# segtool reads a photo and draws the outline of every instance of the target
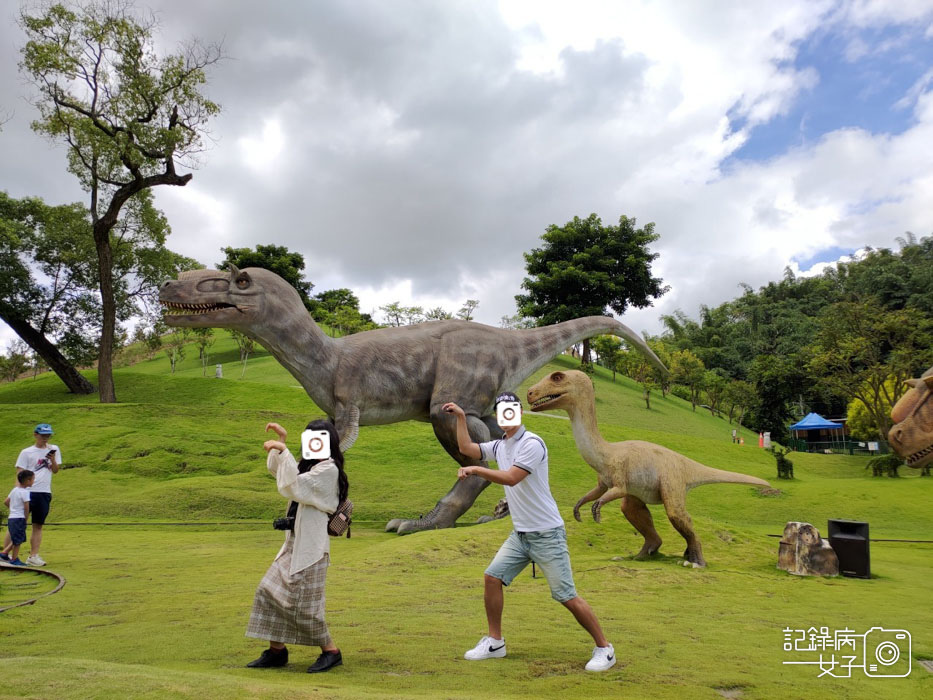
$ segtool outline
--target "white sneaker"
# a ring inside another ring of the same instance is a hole
[[[43,566],[47,563],[37,554],[28,556],[26,561],[27,565],[38,566]]]
[[[483,636],[475,647],[464,654],[464,658],[468,660],[479,660],[493,658],[501,658],[506,656],[505,640],[496,640],[488,636]]]
[[[594,647],[593,654],[591,659],[584,668],[588,671],[598,672],[607,670],[613,666],[616,662],[616,657],[613,646],[611,644],[607,647]]]

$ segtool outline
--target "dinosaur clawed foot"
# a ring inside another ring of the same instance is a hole
[[[661,541],[654,543],[650,543],[646,542],[642,548],[634,557],[635,560],[641,560],[646,559],[654,555],[658,554],[661,545]]]
[[[394,519],[388,522],[385,529],[386,532],[395,532],[400,535],[408,534],[425,530],[439,529],[453,526],[453,523],[447,524],[443,524],[435,520],[424,518],[417,519]]]
[[[591,508],[592,515],[595,522],[600,524],[601,520],[601,511],[602,503],[598,501],[593,504]]]
[[[701,551],[694,550],[688,547],[684,554],[684,559],[683,566],[697,568],[705,568],[707,565],[702,555]]]
[[[578,522],[582,522],[579,504],[574,507],[573,511],[573,515],[576,521]]]

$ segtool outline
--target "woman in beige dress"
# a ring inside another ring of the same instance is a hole
[[[342,664],[342,655],[330,635],[324,618],[326,570],[329,564],[329,540],[327,529],[329,516],[347,496],[348,484],[336,429],[329,420],[315,420],[308,424],[307,430],[326,430],[330,435],[330,457],[322,460],[295,460],[285,444],[287,436],[286,430],[276,423],[267,423],[266,430],[273,430],[280,439],[266,441],[263,446],[268,453],[267,468],[275,477],[279,493],[290,502],[284,525],[287,529],[285,542],[257,588],[246,636],[269,641],[269,648],[263,651],[260,657],[246,666],[253,668],[283,667],[288,663],[287,643],[321,647],[321,655],[307,671],[315,674]]]

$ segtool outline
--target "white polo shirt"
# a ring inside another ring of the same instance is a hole
[[[495,461],[499,470],[508,470],[515,465],[529,473],[517,486],[504,486],[514,527],[517,532],[534,532],[562,527],[564,523],[549,488],[547,448],[541,438],[520,426],[512,438],[506,438],[480,443],[482,458],[488,462]]]

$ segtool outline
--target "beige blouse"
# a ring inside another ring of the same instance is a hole
[[[286,533],[286,543],[289,537],[294,537],[293,548],[289,574],[293,575],[320,560],[325,553],[329,553],[328,518],[338,507],[338,468],[332,459],[323,460],[304,474],[299,474],[297,463],[287,448],[283,453],[273,449],[268,452],[267,469],[275,476],[279,493],[290,501],[296,501],[299,505],[293,532]],[[284,545],[277,555],[276,560],[284,553]]]

